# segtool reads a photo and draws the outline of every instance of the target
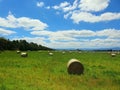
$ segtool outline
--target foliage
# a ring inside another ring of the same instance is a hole
[[[24,51],[31,50],[31,51],[38,50],[53,50],[49,48],[41,45],[39,45],[35,43],[31,42],[29,43],[25,40],[15,40],[11,41],[4,38],[0,37],[0,50],[20,50]]]

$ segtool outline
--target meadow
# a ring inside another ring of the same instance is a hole
[[[120,54],[118,54],[114,57],[111,57],[110,53],[104,52],[80,52],[82,53],[74,52],[67,52],[64,54],[60,51],[53,51],[52,50],[53,54],[51,57],[48,53],[48,51],[28,51],[28,57],[21,57],[20,54],[17,54],[16,51],[5,51],[1,53],[0,54],[0,90],[120,90]],[[67,63],[71,58],[75,58],[79,60],[84,66],[84,74],[80,75],[69,75],[67,72]]]

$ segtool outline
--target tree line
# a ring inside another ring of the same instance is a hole
[[[6,50],[19,50],[24,51],[31,50],[29,51],[43,50],[52,50],[52,49],[41,45],[35,44],[37,43],[30,42],[30,43],[25,40],[15,40],[11,41],[8,39],[6,39],[2,37],[0,37],[0,49],[1,51]]]

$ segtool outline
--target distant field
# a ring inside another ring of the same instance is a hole
[[[67,52],[63,55],[61,51],[57,52],[53,51],[53,56],[50,56],[47,51],[40,51],[42,52],[34,51],[28,51],[28,57],[24,58],[22,57],[14,51],[5,51],[1,53],[0,54],[0,90],[120,90],[120,54],[117,54],[116,57],[112,57],[106,52],[84,52],[80,53],[76,52]],[[66,66],[68,61],[73,58],[75,58],[81,61],[81,62],[84,66],[85,70],[83,75],[69,75],[67,72],[67,68]]]

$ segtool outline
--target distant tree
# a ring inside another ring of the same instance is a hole
[[[25,40],[20,40],[19,45],[19,49],[23,51],[25,51],[29,49],[29,43]]]
[[[33,51],[34,50],[39,50],[39,49],[38,45],[32,42],[29,44],[29,50]]]
[[[10,41],[8,38],[8,40],[2,37],[0,37],[0,50],[19,50],[23,51],[30,50],[32,51],[37,50],[51,50],[53,49],[40,45],[39,45],[35,43],[31,42],[29,43],[25,40],[16,40]]]
[[[14,50],[18,50],[20,46],[19,41],[18,40],[14,40],[13,39],[12,44],[14,48]]]
[[[7,46],[7,40],[5,38],[1,37],[0,38],[0,50],[6,50],[7,48],[6,44]]]

